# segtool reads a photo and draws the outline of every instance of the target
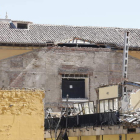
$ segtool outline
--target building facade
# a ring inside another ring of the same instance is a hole
[[[100,27],[87,27],[65,26],[47,25],[43,25],[33,24],[32,22],[20,21],[13,21],[9,19],[0,19],[0,28],[1,32],[0,41],[0,79],[1,77],[0,86],[2,88],[43,88],[45,91],[45,108],[51,107],[55,110],[59,110],[63,106],[62,104],[66,99],[66,95],[69,94],[69,101],[74,102],[88,101],[92,101],[96,102],[97,96],[95,89],[102,85],[116,84],[122,81],[122,68],[123,58],[122,51],[124,43],[124,32],[129,30],[130,34],[129,41],[130,50],[129,54],[128,75],[128,79],[131,81],[135,81],[139,82],[140,78],[139,74],[140,72],[139,47],[140,45],[139,40],[140,36],[139,33],[139,29],[106,28]]]
[[[55,111],[60,111],[61,108],[65,107],[66,95],[69,94],[69,102],[75,102],[94,101],[95,106],[98,98],[96,92],[96,88],[106,85],[114,85],[123,81],[122,76],[123,54],[122,52],[124,44],[124,34],[126,31],[130,33],[129,38],[129,48],[128,77],[129,81],[140,82],[140,57],[139,53],[140,43],[140,29],[107,28],[103,27],[81,27],[75,26],[53,25],[45,25],[33,24],[32,22],[22,21],[15,21],[8,19],[0,19],[0,89],[7,89],[15,88],[20,89],[45,89],[45,96],[44,103],[45,109],[51,108]],[[115,140],[122,139],[134,139],[138,140],[139,134],[134,135],[126,133],[128,132],[121,127],[118,131],[118,126],[112,128],[112,131],[107,129],[103,131],[98,127],[96,132],[93,129],[89,131],[83,130],[84,131],[77,130],[76,133],[70,130],[69,135],[73,139],[83,139],[109,140],[110,136]],[[130,87],[126,89],[130,92],[135,87]],[[49,139],[48,134],[46,131],[45,137]],[[136,129],[137,133],[139,133],[139,129]]]

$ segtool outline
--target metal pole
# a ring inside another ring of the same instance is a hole
[[[128,54],[129,48],[128,41],[129,37],[128,39],[129,33],[130,32],[125,32],[124,41],[123,57],[123,68],[122,79],[123,77],[122,82],[122,86],[123,84],[122,89],[122,94],[123,96],[126,95],[126,87],[124,86],[124,82],[126,78],[127,80],[127,76],[128,62]]]
[[[55,130],[55,140],[57,139],[57,130],[59,126],[62,116],[62,112],[58,123]]]
[[[67,127],[68,115],[68,101],[69,95],[67,93],[67,97],[66,104],[67,102],[66,113],[66,130],[67,132]]]

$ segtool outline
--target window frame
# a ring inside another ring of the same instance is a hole
[[[83,98],[69,98],[69,101],[80,102],[84,101],[88,101],[89,97],[90,89],[90,82],[89,78],[90,80],[89,74],[61,74],[61,82],[63,78],[64,79],[84,79],[85,81],[85,97]],[[63,98],[62,93],[62,83],[61,85],[61,95],[62,101],[66,101],[66,98]]]
[[[99,111],[101,113],[108,111],[111,112],[109,110],[115,110],[116,109],[114,105],[114,100],[117,99],[117,111],[119,108],[119,102],[118,97],[116,98],[112,98],[99,100]],[[105,101],[108,100],[108,109],[107,111],[105,108]],[[104,109],[103,112],[101,112],[101,108],[100,107],[101,107],[100,102],[104,102],[103,103],[104,108],[102,109]],[[114,108],[110,109],[110,102],[109,101],[112,101],[112,107]]]

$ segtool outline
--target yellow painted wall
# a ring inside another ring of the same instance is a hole
[[[78,137],[69,137],[69,140],[78,140]]]
[[[79,140],[79,138],[77,137],[69,137],[69,140]],[[47,138],[44,140],[53,140],[51,139],[56,140],[54,138],[50,139],[52,138]]]
[[[29,50],[1,50],[0,48],[0,60],[3,59],[17,55],[25,53],[31,51]]]
[[[129,51],[129,55],[136,58],[140,59],[140,51]]]
[[[103,135],[103,140],[119,140],[119,135]],[[125,137],[124,133],[123,135],[122,133],[122,140],[126,140]]]
[[[114,86],[103,87],[99,88],[99,100],[104,99],[114,98],[118,97],[118,85],[114,85]],[[108,93],[108,94],[107,95],[107,93]]]
[[[28,52],[32,51],[32,50],[40,48],[41,47],[21,47],[23,46],[19,47],[13,46],[14,47],[10,46],[12,47],[6,46],[0,46],[0,60],[3,59],[17,55],[18,55]],[[136,58],[140,59],[140,51],[129,51],[129,55]],[[122,50],[118,50],[117,52],[124,52]]]
[[[44,140],[44,109],[42,99],[43,101],[44,95],[44,91],[34,90],[36,91],[28,90],[0,90],[0,140]]]
[[[0,46],[0,60],[5,59],[9,57],[11,57],[17,55],[18,55],[29,52],[35,49],[38,49],[40,47],[17,47],[13,46],[13,47],[4,46]]]
[[[140,140],[140,134],[128,134],[127,136],[127,140]]]
[[[129,56],[136,57],[134,58],[140,59],[140,51],[129,51]],[[118,50],[117,52],[124,52],[122,50]]]
[[[96,136],[81,136],[81,140],[96,140]]]

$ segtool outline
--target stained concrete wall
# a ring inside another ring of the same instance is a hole
[[[28,90],[0,90],[0,140],[44,140],[44,108],[43,104],[44,92],[42,91],[34,90],[36,91]]]
[[[123,57],[121,52],[112,51],[109,49],[101,48],[103,49],[95,48],[70,48],[62,47],[64,48],[56,47],[49,47],[45,48],[40,48],[39,50],[35,50],[27,53],[16,56],[11,57],[0,61],[0,88],[14,87],[23,88],[21,87],[34,88],[45,88],[45,107],[50,106],[50,103],[53,103],[53,106],[59,106],[59,104],[62,100],[62,93],[61,89],[62,79],[61,75],[59,74],[59,70],[63,65],[68,66],[73,65],[77,67],[84,67],[90,69],[89,82],[89,95],[87,95],[87,98],[92,101],[97,99],[97,95],[94,89],[102,84],[106,84],[117,83],[121,81],[122,71],[122,59]],[[136,58],[129,57],[128,77],[130,81],[140,81],[140,60]]]

